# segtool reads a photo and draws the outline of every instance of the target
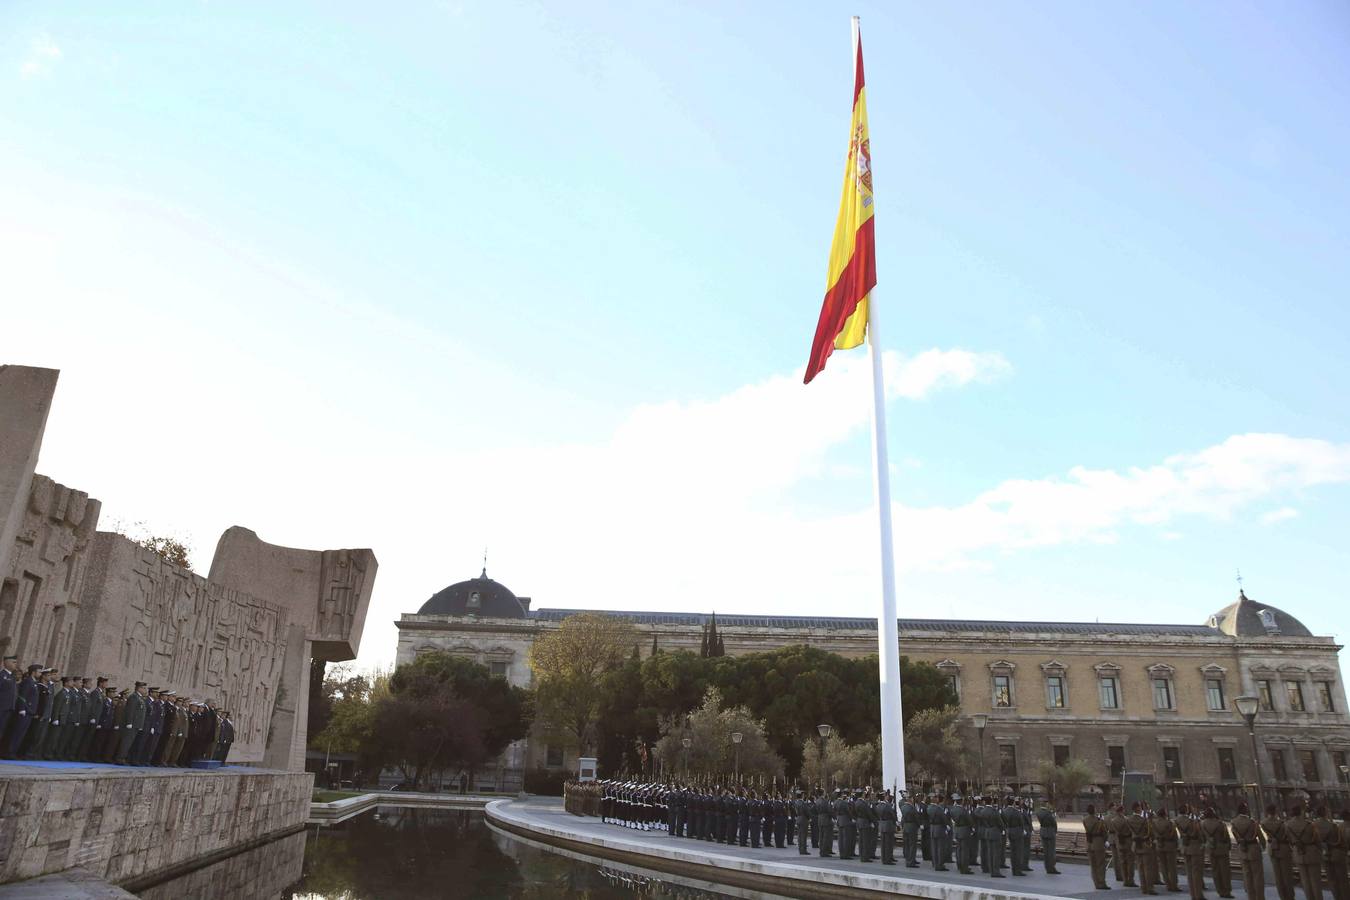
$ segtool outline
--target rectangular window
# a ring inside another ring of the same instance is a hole
[[[1347,766],[1347,753],[1344,751],[1333,751],[1332,756],[1338,780],[1343,784],[1350,784],[1350,767]]]
[[[1317,689],[1320,710],[1324,712],[1335,712],[1332,688],[1332,683],[1325,681],[1317,682]]]
[[[1304,780],[1308,782],[1320,782],[1321,779],[1318,770],[1316,759],[1315,752],[1311,750],[1297,750]]]
[[[1011,677],[1007,675],[995,675],[993,679],[994,688],[993,703],[994,707],[1012,707],[1011,686]]]
[[[1101,677],[1099,681],[1100,708],[1105,709],[1120,709],[1119,700],[1118,680],[1114,677]]]
[[[1207,679],[1206,682],[1208,709],[1212,711],[1223,711],[1225,707],[1223,685],[1222,679]]]
[[[1069,747],[1066,745],[1054,745],[1052,749],[1054,766],[1061,767],[1067,764],[1069,760]]]
[[[954,674],[946,675],[947,681],[947,685],[953,698],[959,698],[958,681],[958,676]]]
[[[1288,782],[1288,777],[1285,755],[1282,749],[1267,749],[1270,757],[1275,780],[1278,782]]]
[[[508,662],[492,661],[489,665],[491,675],[505,678],[508,673]]]
[[[1170,679],[1164,678],[1155,678],[1153,681],[1153,692],[1155,709],[1165,710],[1169,710],[1173,708],[1172,699],[1172,692]]]
[[[1005,778],[1017,778],[1017,769],[1016,750],[1015,745],[1007,744],[999,745],[1000,775]]]
[[[558,746],[549,745],[547,748],[547,755],[546,766],[552,768],[558,768],[563,766],[564,762],[564,758],[563,749]]]
[[[1218,757],[1221,782],[1235,782],[1237,779],[1234,752],[1232,748],[1222,747],[1218,749]]]
[[[1300,682],[1286,682],[1286,688],[1290,711],[1301,712],[1305,712],[1304,698]]]
[[[1256,682],[1258,689],[1259,703],[1261,711],[1273,711],[1274,707],[1273,702],[1273,694],[1270,680],[1259,680]]]
[[[1065,702],[1064,679],[1062,676],[1048,676],[1046,681],[1047,685],[1047,706],[1050,708],[1061,709],[1065,707]]]
[[[1183,776],[1182,773],[1179,747],[1163,747],[1164,767],[1169,781],[1181,780]]]
[[[1108,746],[1108,757],[1110,761],[1110,773],[1113,778],[1117,778],[1122,776],[1125,770],[1125,748],[1122,746]]]

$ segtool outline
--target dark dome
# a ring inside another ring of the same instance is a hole
[[[1208,624],[1224,634],[1239,637],[1263,637],[1273,635],[1304,637],[1312,636],[1310,630],[1291,615],[1272,606],[1256,602],[1247,597],[1240,590],[1238,600],[1211,616]]]
[[[498,618],[526,618],[529,599],[518,598],[505,586],[487,577],[485,569],[480,577],[457,583],[445,588],[432,596],[418,611],[418,615],[445,615],[464,616],[469,615]]]

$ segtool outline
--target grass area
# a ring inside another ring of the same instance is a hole
[[[312,802],[327,803],[351,797],[359,796],[368,792],[364,791],[341,791],[314,789],[312,797]]]

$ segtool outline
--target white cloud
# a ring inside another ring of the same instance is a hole
[[[20,77],[25,80],[41,75],[47,74],[62,57],[62,51],[49,35],[43,34],[32,39],[30,43],[29,52],[20,65],[19,70]]]
[[[1292,507],[1285,506],[1266,513],[1261,517],[1262,524],[1269,525],[1275,524],[1295,518],[1299,515],[1298,510]]]

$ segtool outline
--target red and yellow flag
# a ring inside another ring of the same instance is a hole
[[[860,39],[856,42],[855,83],[849,148],[840,206],[829,259],[827,287],[804,378],[807,384],[823,369],[833,349],[847,349],[860,345],[866,336],[868,313],[868,295],[876,283],[875,246],[873,218],[873,190],[865,96],[862,48]]]

